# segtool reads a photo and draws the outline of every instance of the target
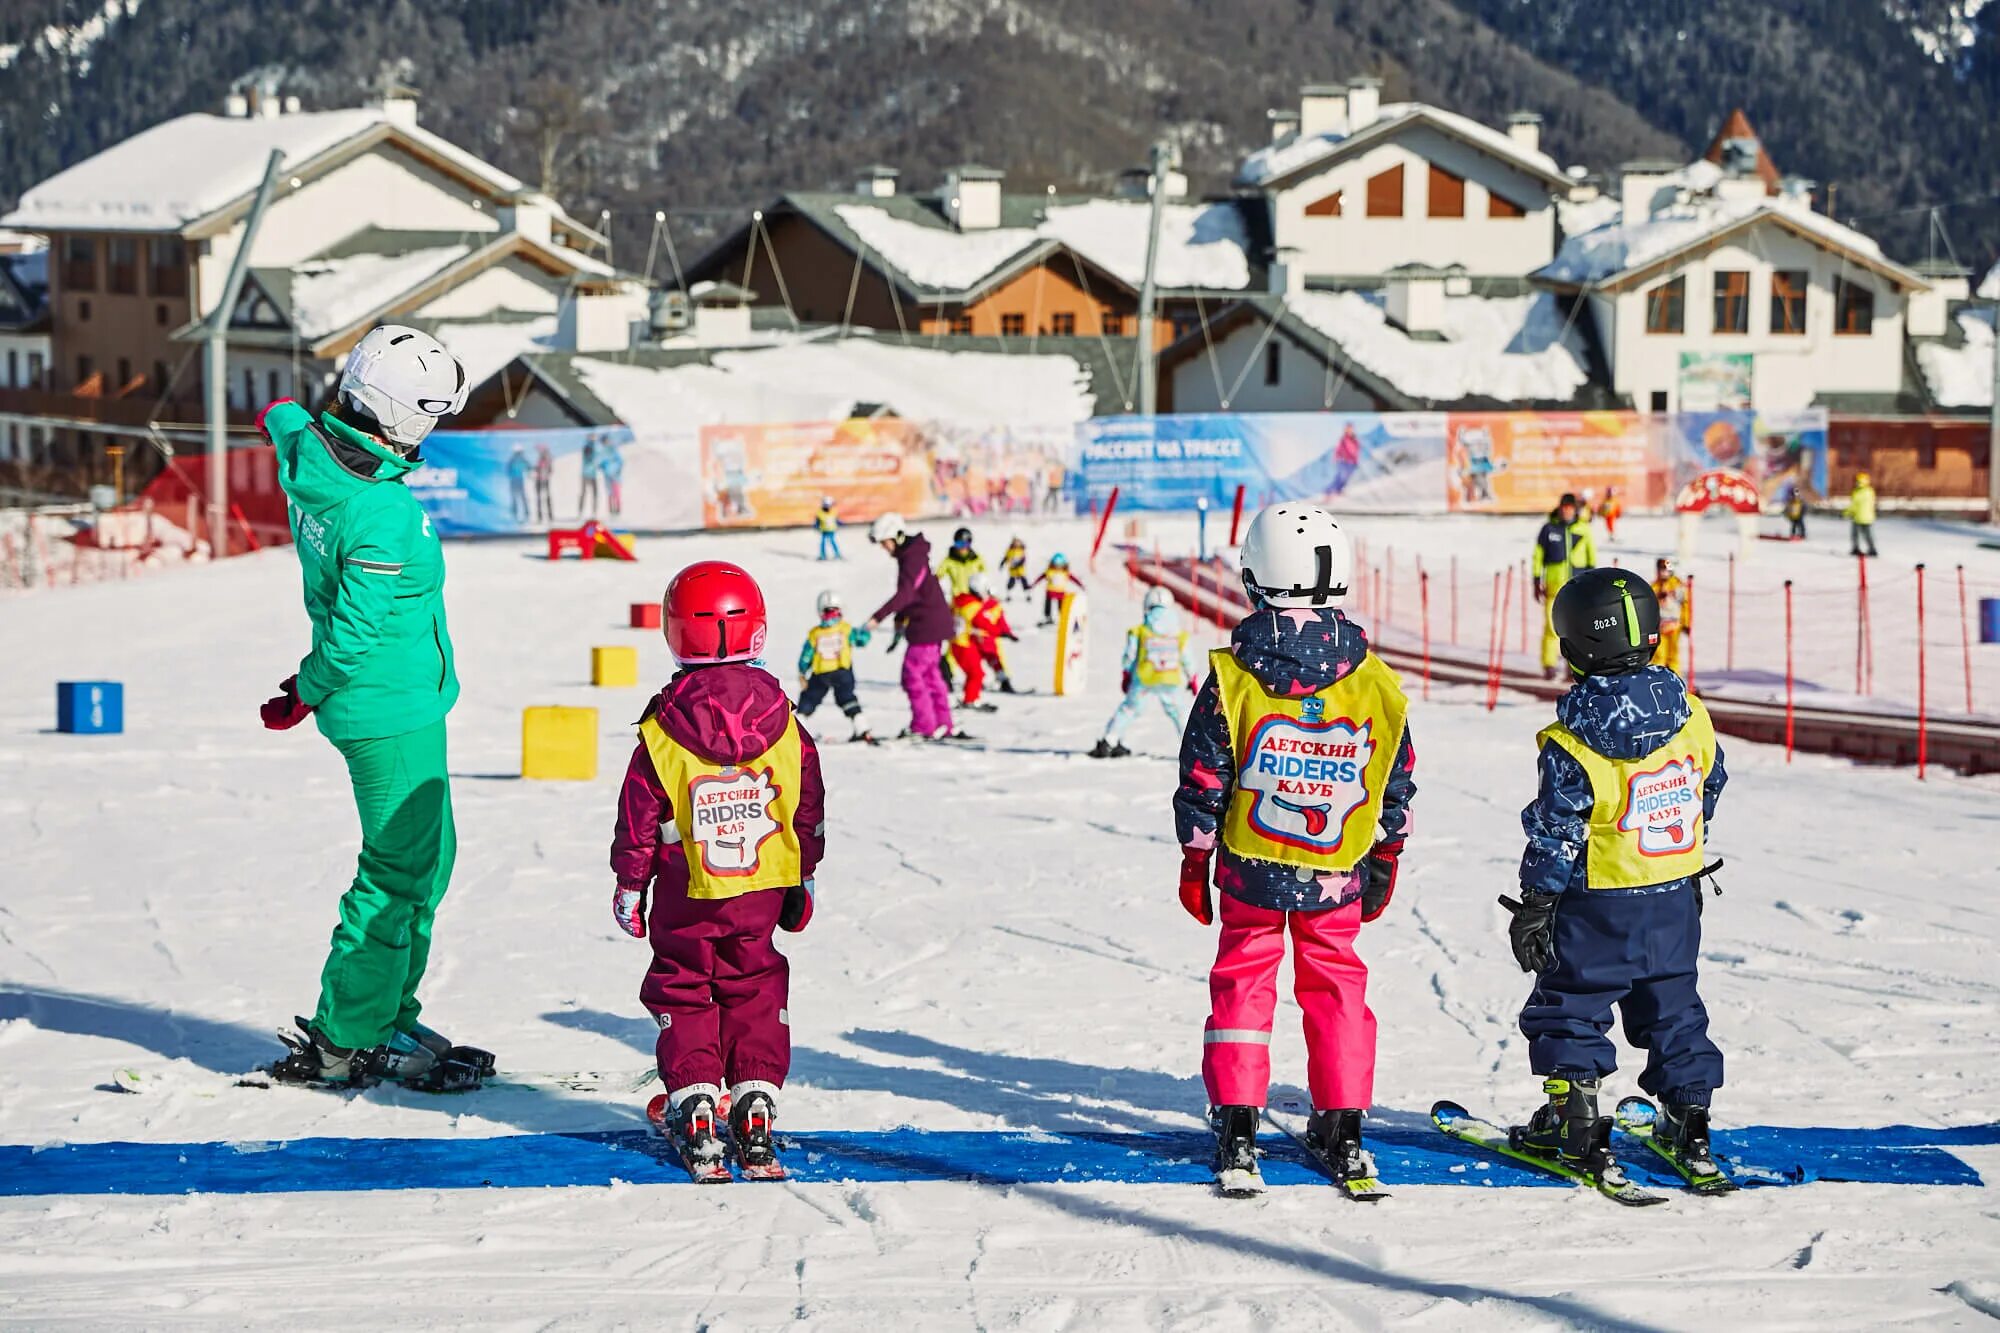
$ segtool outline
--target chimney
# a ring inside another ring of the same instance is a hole
[[[1300,251],[1295,247],[1278,247],[1272,261],[1268,264],[1266,272],[1267,281],[1266,286],[1269,294],[1287,297],[1297,297],[1305,292],[1306,269],[1300,258]]]
[[[302,108],[301,99],[295,95],[288,95],[283,100],[283,109],[285,114],[290,115],[299,114]]]
[[[414,96],[403,94],[393,94],[381,98],[380,107],[386,121],[397,128],[414,129],[418,124],[417,101]]]
[[[1645,222],[1653,216],[1656,209],[1673,201],[1672,183],[1679,170],[1679,164],[1661,160],[1643,160],[1627,163],[1621,169],[1621,221],[1627,225]]]
[[[855,194],[864,197],[883,198],[892,197],[897,193],[898,169],[882,164],[872,164],[862,168],[856,173]]]
[[[1299,112],[1286,109],[1273,109],[1266,112],[1270,128],[1270,141],[1274,143],[1282,141],[1298,132],[1301,124],[1301,116]]]
[[[959,165],[948,170],[943,191],[948,220],[960,231],[997,229],[1001,221],[1002,185],[1004,173],[993,169],[974,165]]]
[[[1507,116],[1507,131],[1509,138],[1526,152],[1539,153],[1542,117],[1533,111],[1518,110]]]
[[[1406,264],[1390,270],[1385,295],[1385,309],[1390,320],[1410,334],[1440,334],[1443,328],[1448,283],[1454,275],[1447,270],[1419,264]],[[1462,269],[1456,276],[1463,280]]]
[[[1780,180],[1779,194],[1782,201],[1805,211],[1812,211],[1814,191],[1818,183],[1810,178],[1796,175],[1787,175]]]
[[[544,246],[552,246],[552,220],[558,206],[549,196],[533,191],[523,190],[509,197],[497,211],[501,232],[506,233],[517,233]]]
[[[266,82],[257,86],[253,91],[252,106],[257,117],[263,119],[276,119],[282,114],[283,106],[273,83]]]
[[[1329,134],[1343,135],[1348,132],[1349,110],[1349,91],[1346,85],[1335,83],[1317,83],[1303,86],[1300,90],[1300,109],[1298,117],[1298,131],[1301,137],[1316,137]]]
[[[1347,109],[1348,133],[1356,133],[1374,124],[1379,117],[1382,80],[1372,76],[1358,76],[1348,80]]]
[[[245,94],[238,92],[231,92],[223,99],[223,116],[230,118],[247,118],[249,114],[249,100]]]

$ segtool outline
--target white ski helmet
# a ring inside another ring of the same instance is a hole
[[[1173,596],[1166,588],[1155,585],[1149,588],[1142,601],[1142,609],[1146,612],[1150,612],[1157,608],[1172,608],[1175,604]]]
[[[348,355],[336,395],[355,417],[358,428],[379,434],[404,453],[416,450],[441,418],[457,413],[466,406],[468,387],[463,367],[434,337],[408,326],[386,325],[370,330]]]
[[[1266,606],[1319,608],[1338,606],[1347,594],[1352,571],[1351,545],[1331,514],[1318,506],[1290,501],[1261,511],[1251,522],[1240,553],[1243,584],[1255,602]]]
[[[983,600],[991,596],[991,585],[986,573],[982,571],[973,573],[968,579],[967,584],[968,591],[973,595]]]
[[[841,600],[838,594],[832,590],[823,590],[817,595],[816,604],[816,610],[821,617],[825,617],[829,611],[837,613],[841,610]]]
[[[880,514],[869,527],[869,540],[873,543],[881,543],[887,541],[900,541],[907,536],[907,527],[902,516],[894,511]]]

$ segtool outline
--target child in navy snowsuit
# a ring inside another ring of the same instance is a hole
[[[1537,981],[1520,1017],[1532,1067],[1550,1097],[1526,1131],[1528,1147],[1580,1162],[1601,1149],[1607,1126],[1596,1113],[1597,1085],[1617,1067],[1609,1030],[1616,1005],[1629,1043],[1648,1052],[1638,1086],[1664,1103],[1659,1133],[1664,1142],[1678,1135],[1707,1157],[1707,1107],[1723,1080],[1723,1056],[1708,1035],[1708,1016],[1697,988],[1706,828],[1727,778],[1707,711],[1672,670],[1649,663],[1659,636],[1659,609],[1647,581],[1627,571],[1607,567],[1581,573],[1560,591],[1550,616],[1576,681],[1557,704],[1557,722],[1539,733],[1539,793],[1521,814],[1527,841],[1519,872],[1523,903],[1502,902],[1515,914],[1509,932],[1516,959]]]

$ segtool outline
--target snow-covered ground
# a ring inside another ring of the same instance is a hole
[[[416,1325],[911,1328],[1975,1328],[2000,1307],[2000,1215],[1989,1187],[1811,1184],[1633,1212],[1567,1189],[1396,1184],[1396,1199],[1367,1210],[1310,1183],[1231,1203],[1194,1184],[805,1183],[699,1191],[687,1185],[437,1190],[117,1197],[94,1193],[0,1198],[0,1319],[30,1326]],[[254,713],[306,644],[293,558],[281,550],[159,578],[8,597],[0,615],[0,1145],[498,1136],[637,1128],[643,1095],[496,1089],[459,1099],[226,1089],[209,1071],[239,1071],[276,1052],[270,1029],[311,1004],[333,904],[350,876],[355,823],[338,757],[312,732],[265,733]],[[1197,1131],[1210,934],[1179,913],[1169,811],[1174,740],[1152,716],[1133,730],[1142,757],[1113,766],[1080,758],[1112,706],[1115,652],[1135,599],[1107,562],[1091,579],[1096,674],[1083,698],[1026,697],[969,720],[985,751],[826,745],[832,841],[811,930],[789,939],[796,1062],[781,1113],[787,1130]],[[637,642],[648,681],[669,671],[659,636],[620,628],[686,558],[724,553],[765,580],[782,670],[826,585],[864,614],[890,586],[890,563],[853,533],[844,565],[813,565],[806,532],[642,541],[642,564],[548,564],[518,543],[452,546],[448,595],[466,693],[452,723],[460,858],[428,985],[429,1017],[523,1071],[644,1069],[654,1034],[635,998],[648,951],[612,926],[605,859],[613,793],[645,691],[588,688],[592,644]],[[1704,985],[1730,1068],[1719,1125],[1976,1127],[2000,1121],[1994,848],[2000,781],[1869,769],[1727,741],[1733,780],[1714,833],[1728,893],[1708,906]],[[1496,894],[1511,890],[1542,705],[1509,697],[1490,715],[1465,692],[1440,689],[1412,712],[1419,757],[1416,827],[1396,902],[1362,938],[1382,1033],[1376,1124],[1411,1131],[1437,1096],[1520,1115],[1538,1096],[1513,1019],[1527,988],[1508,955]],[[601,776],[585,785],[519,782],[519,709],[540,702],[600,707]],[[1524,524],[1360,519],[1372,548],[1485,570],[1526,548]],[[65,677],[126,681],[127,734],[111,739],[53,735],[53,682]],[[1889,522],[1880,537],[1895,559],[1986,559],[1966,538]],[[864,702],[889,732],[902,723],[893,658],[872,648],[860,660]],[[1303,1084],[1297,1010],[1285,1002],[1273,1052],[1283,1096]],[[1829,529],[1759,565],[1846,573]],[[1083,524],[1025,527],[1033,557],[1088,549]],[[1992,1131],[1950,1151],[1989,1180],[2000,1165]],[[1047,686],[1047,634],[1020,645],[1021,675]],[[121,1067],[162,1081],[149,1096],[101,1090]],[[990,560],[1008,530],[974,524]],[[1631,530],[1664,546],[1671,523]]]

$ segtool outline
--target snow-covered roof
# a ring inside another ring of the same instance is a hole
[[[928,215],[900,217],[886,207],[860,200],[834,206],[833,213],[868,248],[919,287],[940,291],[963,291],[978,287],[991,276],[1045,243],[1059,243],[1133,288],[1142,284],[1150,208],[1146,201],[1095,199],[1049,205],[1034,225],[961,231]],[[1249,239],[1242,214],[1232,201],[1165,206],[1156,276],[1161,287],[1241,290],[1250,283]]]
[[[342,331],[405,293],[429,281],[471,253],[472,246],[459,244],[393,254],[363,253],[331,259],[307,260],[291,269],[290,299],[292,327],[301,339],[314,340]]]
[[[1561,402],[1570,400],[1589,381],[1586,333],[1565,317],[1551,293],[1503,297],[1445,296],[1440,340],[1414,338],[1387,319],[1384,294],[1374,291],[1306,292],[1289,297],[1288,312],[1338,345],[1328,353],[1336,360],[1347,358],[1414,399],[1437,403],[1489,398],[1501,402]]]
[[[430,325],[431,334],[465,367],[468,385],[481,385],[517,357],[556,350],[559,320],[553,315],[536,315],[529,318],[467,322],[442,322]]]
[[[1974,294],[1981,299],[1990,300],[2000,300],[2000,263],[1996,263],[1988,272],[1978,285]]]
[[[519,180],[420,126],[395,123],[381,106],[244,118],[195,112],[155,125],[31,187],[3,222],[6,226],[39,230],[177,230],[252,193],[260,183],[270,151],[281,151],[289,171],[387,124],[420,149],[448,163],[497,194],[511,194],[524,188]],[[563,227],[577,226],[558,212]]]
[[[1962,344],[1955,347],[1940,341],[1919,341],[1915,346],[1917,362],[1937,406],[1948,408],[1990,408],[1993,404],[1995,340],[1993,309],[1964,307],[1956,311],[1956,321],[1963,336]]]
[[[1358,128],[1342,123],[1327,132],[1309,136],[1296,133],[1250,153],[1239,166],[1235,179],[1240,186],[1262,187],[1413,124],[1428,123],[1534,175],[1562,180],[1561,170],[1553,157],[1536,149],[1528,149],[1506,133],[1471,118],[1426,103],[1387,103],[1378,108],[1375,119]]]
[[[752,422],[837,420],[853,414],[858,404],[884,404],[900,417],[921,420],[1065,424],[1090,418],[1095,403],[1086,371],[1074,357],[1057,354],[1029,355],[933,350],[863,336],[713,353],[702,363],[654,366],[580,356],[569,363],[591,391],[627,423],[638,429]]]

